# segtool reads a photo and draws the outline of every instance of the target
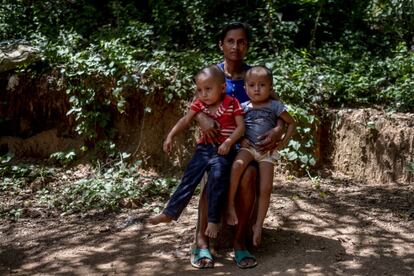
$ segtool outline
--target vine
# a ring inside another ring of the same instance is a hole
[[[226,3],[210,1],[110,1],[104,4],[87,1],[5,1],[0,12],[0,36],[1,40],[24,39],[37,47],[42,54],[41,70],[46,71],[45,67],[60,73],[56,83],[67,92],[70,105],[67,115],[75,120],[75,132],[85,138],[85,145],[74,153],[103,148],[113,155],[115,130],[112,126],[114,112],[125,113],[129,97],[137,92],[147,96],[161,94],[168,103],[177,98],[188,99],[192,93],[192,77],[197,70],[207,64],[216,63],[221,57],[217,51],[215,33],[226,22],[237,20],[249,22],[255,35],[252,40],[248,62],[252,64],[265,63],[274,71],[276,89],[281,99],[291,106],[301,124],[298,131],[300,147],[292,140],[285,158],[300,161],[302,166],[311,167],[314,162],[306,146],[312,134],[307,125],[319,109],[331,107],[379,106],[391,111],[413,112],[414,108],[414,80],[414,53],[411,49],[414,12],[412,1],[363,1],[350,5],[348,1],[315,0],[289,1],[256,1],[253,10],[251,2],[239,3],[238,8],[232,9]],[[59,159],[72,159],[71,151],[55,155]],[[29,67],[19,69],[33,73],[34,69]],[[216,10],[224,11],[220,18],[215,14]],[[186,16],[178,16],[182,11]]]

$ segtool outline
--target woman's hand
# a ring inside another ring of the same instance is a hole
[[[240,145],[242,148],[246,148],[253,147],[253,145],[250,141],[249,139],[243,138],[240,143]]]
[[[202,132],[210,141],[215,141],[215,139],[219,133],[219,123],[206,115],[205,113],[199,112],[195,117],[196,121],[198,122]]]
[[[263,153],[275,150],[278,146],[282,139],[282,137],[284,133],[284,129],[280,127],[276,127],[268,131],[262,135],[258,137],[259,141],[256,146],[257,146],[258,150]]]

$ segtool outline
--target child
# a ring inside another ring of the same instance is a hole
[[[216,238],[220,219],[220,214],[224,204],[229,182],[231,165],[235,154],[235,150],[232,146],[242,137],[245,128],[243,117],[243,111],[237,99],[226,95],[225,90],[226,87],[224,74],[217,66],[213,65],[203,69],[195,75],[196,89],[196,99],[191,105],[188,113],[179,120],[169,133],[163,145],[163,150],[168,153],[171,151],[174,137],[188,127],[190,123],[198,112],[203,112],[220,123],[220,136],[215,139],[216,144],[204,135],[197,143],[196,150],[184,173],[184,175],[179,186],[171,197],[166,207],[162,213],[149,219],[150,223],[155,224],[177,220],[180,215],[190,200],[196,187],[207,170],[208,174],[207,188],[208,196],[208,223],[205,231],[205,235],[212,238]]]
[[[260,184],[260,190],[258,200],[258,212],[256,221],[253,227],[253,246],[259,246],[261,239],[261,233],[264,220],[268,209],[273,181],[273,170],[276,159],[272,152],[259,152],[256,148],[259,143],[260,136],[270,130],[276,127],[277,118],[281,118],[287,126],[286,134],[281,142],[275,150],[275,152],[283,148],[293,133],[295,128],[295,121],[286,110],[285,106],[274,98],[272,84],[272,74],[270,70],[263,66],[255,66],[246,71],[245,80],[246,92],[251,100],[242,104],[245,114],[245,120],[246,128],[245,139],[242,143],[242,146],[233,163],[232,167],[228,199],[227,224],[234,225],[238,223],[234,202],[241,175],[247,166],[252,160],[256,160],[259,164]]]

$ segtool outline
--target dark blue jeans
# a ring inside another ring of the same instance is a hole
[[[210,144],[197,144],[195,152],[185,171],[181,182],[171,197],[163,213],[177,221],[180,215],[189,202],[197,186],[200,182],[205,172],[208,171],[208,177],[206,189],[208,200],[208,222],[215,223],[219,223],[222,209],[226,200],[226,196],[229,184],[231,165],[236,153],[233,148],[228,155],[218,155],[217,150],[218,146]]]

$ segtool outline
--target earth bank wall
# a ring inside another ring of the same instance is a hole
[[[318,163],[361,180],[381,182],[412,182],[414,177],[408,166],[414,163],[414,114],[404,113],[389,113],[372,109],[341,109],[330,111],[319,127],[317,150],[320,159]],[[4,103],[0,108],[0,144],[1,155],[8,151],[20,158],[47,158],[54,152],[82,146],[82,138],[76,136],[73,130],[74,122],[66,114],[70,106],[64,91],[59,91],[47,77],[41,77],[35,80],[10,73],[0,75],[0,102]],[[136,90],[127,100],[127,106],[125,114],[120,114],[115,107],[111,110],[112,125],[116,130],[115,140],[120,150],[132,153],[134,158],[141,160],[144,167],[168,174],[174,173],[180,175],[192,153],[197,136],[196,127],[178,137],[174,152],[168,156],[162,150],[162,142],[169,130],[185,111],[188,103],[180,102],[166,103],[161,95],[146,95]]]

